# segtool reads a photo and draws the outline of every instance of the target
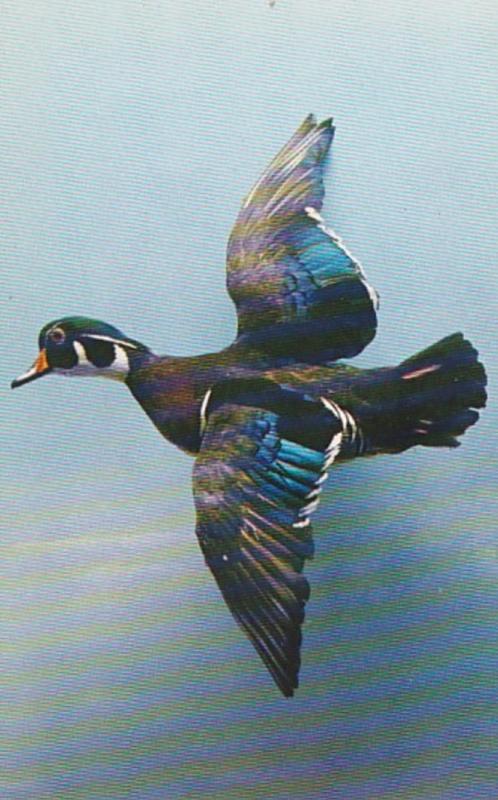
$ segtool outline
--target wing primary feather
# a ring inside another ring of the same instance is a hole
[[[259,558],[252,558],[251,562],[254,569],[257,570],[264,580],[275,590],[278,595],[288,599],[291,603],[296,601],[303,602],[309,600],[309,585],[307,580],[302,574],[293,572],[287,568],[279,569],[274,559],[270,559],[263,563]],[[256,543],[253,544],[254,549],[258,549]],[[261,548],[258,555],[261,556]]]
[[[245,619],[243,615],[238,612],[234,612],[235,619],[249,637],[253,645],[263,661],[283,695],[290,698],[294,693],[294,689],[298,688],[298,673],[300,662],[292,666],[292,675],[290,676],[282,667],[268,652],[263,645],[258,635],[254,630],[250,620]]]
[[[287,560],[292,567],[298,572],[302,570],[305,558],[300,553],[289,547],[281,540],[271,536],[261,527],[260,527],[255,535],[256,540],[260,542],[262,546],[266,548],[274,557]],[[243,536],[246,541],[252,539],[248,535],[243,533]]]
[[[292,688],[292,681],[288,673],[291,669],[294,674],[300,663],[298,652],[295,654],[283,649],[250,607],[245,601],[241,606],[232,611],[236,619],[240,621],[251,637],[253,643],[270,670],[280,688],[284,691],[282,686]]]
[[[248,514],[257,521],[258,529],[263,535],[270,536],[267,531],[272,530],[274,534],[287,548],[292,550],[299,556],[304,559],[312,559],[314,551],[313,540],[311,534],[311,530],[304,534],[297,535],[292,533],[289,529],[262,516],[253,509],[247,509],[246,514]]]
[[[248,586],[253,588],[255,594],[261,599],[263,606],[277,614],[281,631],[284,635],[291,625],[294,626],[302,623],[302,618],[298,620],[288,612],[284,605],[272,594],[266,593],[254,578],[250,570],[242,562],[238,566]]]
[[[300,666],[300,658],[289,659],[284,653],[283,655],[275,654],[272,647],[267,645],[264,632],[258,622],[254,620],[253,616],[246,608],[235,617],[242,625],[251,638],[253,644],[263,660],[283,694],[287,696],[291,696],[294,688],[297,688],[298,682],[297,674]]]

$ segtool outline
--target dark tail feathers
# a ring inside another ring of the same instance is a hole
[[[406,360],[397,367],[379,371],[377,379],[370,383],[365,398],[369,404],[361,421],[367,444],[367,452],[400,452],[414,445],[455,447],[459,445],[457,438],[479,419],[479,413],[474,409],[483,407],[486,402],[486,374],[483,366],[478,360],[478,354],[469,341],[459,332],[445,338]]]

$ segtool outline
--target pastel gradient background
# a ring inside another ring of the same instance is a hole
[[[497,377],[497,6],[489,0],[278,0],[272,9],[265,0],[85,0],[5,0],[1,9],[2,58],[0,146],[3,189],[1,379],[3,523],[1,541],[1,797],[7,800],[74,800],[215,798],[219,800],[384,800],[492,800],[498,796],[498,746]],[[361,260],[382,297],[378,337],[356,363],[367,366],[393,363],[452,331],[463,330],[479,349],[490,376],[490,406],[457,452],[417,450],[401,456],[361,462],[333,470],[315,520],[317,555],[306,571],[313,586],[304,633],[302,684],[294,700],[283,700],[225,608],[196,544],[190,482],[191,460],[163,441],[123,387],[111,382],[48,378],[11,393],[8,384],[34,360],[38,328],[57,316],[79,313],[104,319],[161,352],[192,354],[225,346],[235,333],[234,311],[224,289],[224,249],[239,203],[267,162],[308,112],[336,117],[337,135],[327,174],[326,216]]]

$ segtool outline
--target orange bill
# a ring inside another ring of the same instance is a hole
[[[52,370],[48,362],[46,350],[44,347],[39,353],[37,358],[31,368],[11,383],[11,388],[15,388],[26,383],[43,376]]]

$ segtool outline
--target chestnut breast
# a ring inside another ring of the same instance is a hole
[[[189,358],[173,357],[154,357],[132,370],[126,382],[132,393],[162,435],[184,451],[195,455],[200,449],[200,411],[203,398],[210,387],[215,383],[239,371],[229,364],[220,359],[220,354],[207,355]]]

